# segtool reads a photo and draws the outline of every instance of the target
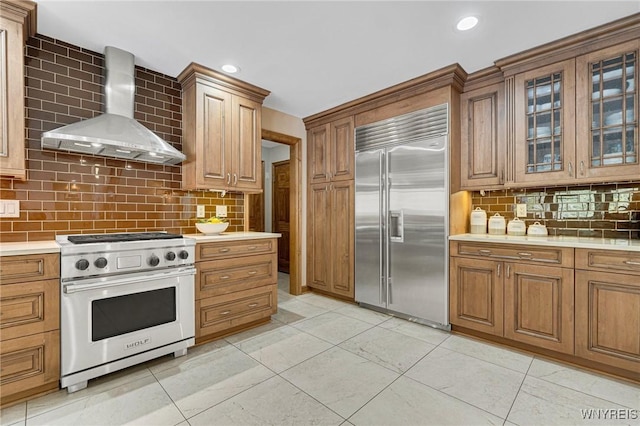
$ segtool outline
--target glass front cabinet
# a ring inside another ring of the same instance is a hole
[[[607,180],[620,179],[636,179],[640,177],[640,162],[638,132],[638,59],[640,39],[590,53],[579,57],[517,74],[514,81],[515,153],[515,183],[529,185],[536,184],[547,185],[580,181],[597,182],[602,178]]]
[[[602,177],[609,178],[613,177],[627,180],[640,178],[640,160],[638,150],[638,53],[640,41],[636,40],[613,47],[598,51],[579,57],[576,62],[577,82],[576,120],[577,126],[576,138],[578,142],[576,149],[576,157],[578,164],[578,178],[584,177],[590,179]]]
[[[519,183],[545,183],[570,180],[575,177],[575,59],[565,61],[515,75],[515,166],[515,180]]]

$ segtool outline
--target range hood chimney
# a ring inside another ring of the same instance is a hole
[[[185,160],[186,156],[134,119],[135,77],[134,79],[135,65],[134,56],[130,53],[107,45],[104,50],[105,60],[105,113],[97,117],[68,125],[42,134],[41,147],[46,148],[86,154],[97,155],[160,164],[177,164]]]

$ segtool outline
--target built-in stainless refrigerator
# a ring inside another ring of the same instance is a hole
[[[392,313],[411,320],[442,328],[448,328],[448,165],[448,109],[446,104],[356,128],[355,209],[355,300],[363,306]]]

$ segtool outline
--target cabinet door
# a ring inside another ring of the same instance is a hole
[[[196,97],[198,104],[196,122],[202,124],[197,126],[195,159],[196,163],[196,180],[198,188],[228,188],[232,178],[231,174],[232,156],[231,144],[232,118],[231,95],[225,92],[203,84],[197,84],[197,92]]]
[[[580,270],[575,271],[576,280],[576,355],[588,359],[639,373],[636,378],[640,378],[640,278],[636,275],[615,274]]]
[[[503,336],[503,263],[487,260],[481,260],[452,257],[450,268],[450,322],[455,325],[500,336]]]
[[[330,158],[331,162],[330,177],[331,181],[350,180],[354,178],[355,147],[354,142],[354,121],[353,117],[348,117],[343,119],[334,121],[330,125]]]
[[[574,283],[573,270],[565,268],[509,263],[505,263],[504,318],[504,336],[508,338],[540,347],[570,354],[574,353]]]
[[[461,95],[460,101],[461,105],[461,188],[466,189],[499,187],[504,183],[506,146],[505,136],[504,83],[500,83],[468,92]]]
[[[232,117],[233,128],[232,143],[232,180],[231,184],[232,188],[242,190],[262,190],[261,173],[261,104],[238,96],[233,96],[232,101],[233,112]]]
[[[330,212],[332,217],[326,231],[331,233],[329,264],[331,270],[331,292],[349,297],[354,297],[354,199],[354,180],[334,183],[330,192],[331,200]]]
[[[60,374],[60,334],[58,330],[21,337],[0,342],[0,375],[1,393],[0,404],[22,398],[28,394],[29,390],[39,388],[40,392],[44,390],[57,388]]]
[[[26,177],[25,160],[24,80],[23,66],[24,62],[23,35],[22,25],[5,17],[0,17],[0,174],[23,179]]]
[[[308,234],[307,238],[308,244],[307,257],[308,255],[307,270],[307,286],[317,288],[328,291],[330,290],[330,275],[329,266],[331,249],[330,244],[330,235],[333,225],[330,218],[331,211],[330,204],[329,184],[317,184],[309,186],[309,191],[307,201],[308,216],[307,223]]]
[[[640,41],[634,40],[623,44],[578,57],[576,63],[577,87],[576,102],[578,178],[597,178],[601,177],[627,179],[640,173],[640,164],[638,140],[638,60]]]
[[[327,124],[313,128],[308,131],[307,142],[307,148],[308,154],[307,158],[308,178],[308,184],[322,183],[330,180],[330,173],[329,166],[330,162],[329,153],[330,145],[329,147],[330,125]]]
[[[515,183],[533,183],[546,184],[550,182],[575,181],[575,60],[572,59],[516,75],[515,80]]]

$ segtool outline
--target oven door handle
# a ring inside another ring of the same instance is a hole
[[[95,282],[87,284],[67,284],[63,286],[64,293],[69,294],[82,291],[95,290],[104,288],[151,281],[158,280],[167,279],[184,276],[195,275],[197,270],[193,267],[182,268],[165,272],[155,272],[151,275],[142,277],[141,276],[107,280],[100,282]]]

